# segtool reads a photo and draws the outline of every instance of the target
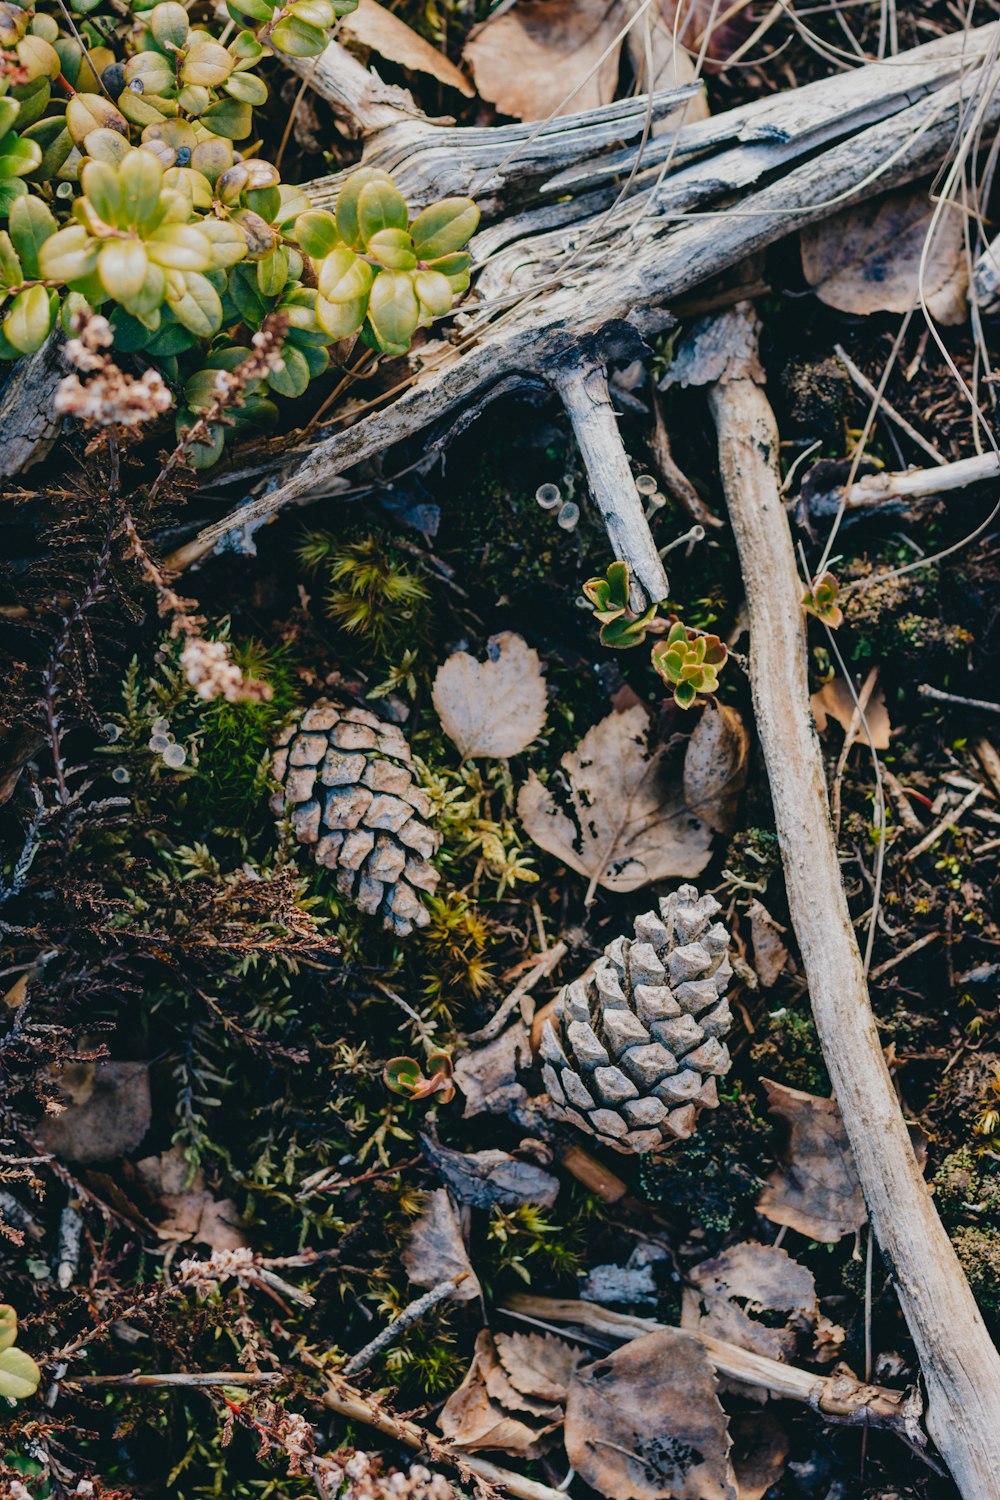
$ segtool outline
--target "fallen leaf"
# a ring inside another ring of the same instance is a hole
[[[517,1021],[486,1045],[461,1053],[455,1063],[455,1082],[465,1098],[464,1119],[480,1113],[506,1114],[512,1106],[526,1102],[527,1092],[518,1075],[533,1064],[528,1030],[523,1021]]]
[[[465,76],[447,57],[376,0],[360,0],[356,10],[340,19],[339,31],[340,37],[369,49],[384,58],[406,69],[430,74],[440,82],[457,90],[467,97],[473,96],[474,90]]]
[[[238,1209],[232,1200],[215,1198],[205,1185],[204,1173],[199,1169],[189,1178],[189,1167],[180,1149],[174,1147],[159,1156],[144,1158],[135,1164],[137,1173],[162,1215],[156,1223],[156,1233],[161,1240],[179,1243],[201,1243],[215,1251],[241,1248],[248,1244],[241,1230]]]
[[[147,1064],[141,1062],[104,1060],[93,1063],[68,1065],[53,1075],[57,1088],[69,1102],[60,1113],[46,1117],[38,1131],[43,1148],[66,1161],[83,1162],[109,1161],[129,1153],[139,1145],[151,1123],[151,1105]]]
[[[773,1222],[789,1226],[808,1237],[824,1243],[835,1243],[845,1234],[856,1231],[866,1221],[866,1208],[839,1108],[833,1098],[820,1098],[767,1079],[760,1079],[768,1095],[770,1112],[786,1121],[790,1130],[786,1162],[774,1170],[757,1205],[757,1210]]]
[[[825,684],[819,691],[811,695],[810,705],[817,732],[823,735],[831,717],[847,732],[852,722],[855,706],[848,684],[843,678],[838,677]],[[878,686],[870,698],[864,714],[875,750],[888,750],[890,743],[890,723],[882,687]],[[858,734],[859,741],[866,742],[865,730],[861,727]]]
[[[421,1140],[428,1161],[458,1200],[473,1207],[487,1209],[497,1206],[512,1208],[528,1203],[552,1207],[561,1186],[557,1178],[533,1164],[518,1160],[505,1151],[494,1149],[466,1154],[443,1146],[422,1135]]]
[[[494,1340],[498,1358],[511,1382],[522,1393],[547,1401],[565,1404],[568,1385],[574,1371],[584,1357],[580,1349],[553,1335],[497,1333]]]
[[[481,96],[495,105],[501,113],[532,121],[594,108],[612,101],[617,91],[623,42],[627,48],[633,72],[645,92],[647,70],[659,91],[694,80],[696,71],[691,58],[704,48],[708,58],[725,58],[746,32],[746,17],[726,11],[721,23],[718,0],[664,0],[642,14],[651,21],[649,37],[652,67],[647,69],[645,21],[624,30],[638,8],[639,0],[521,0],[490,18],[473,32],[463,52]],[[673,122],[701,119],[709,112],[703,97],[697,97],[672,116]]]
[[[736,1480],[729,1459],[727,1420],[717,1397],[714,1371],[700,1342],[678,1329],[665,1328],[628,1343],[599,1362],[578,1368],[570,1383],[566,1404],[565,1445],[569,1462],[585,1483],[610,1500],[737,1500]]]
[[[665,747],[648,755],[649,714],[639,705],[599,721],[560,762],[569,786],[566,812],[555,797],[555,780],[546,787],[532,771],[518,796],[518,813],[532,841],[590,880],[585,900],[589,905],[598,884],[616,892],[628,892],[657,880],[698,875],[709,861],[712,830],[685,807],[678,788],[665,786]]]
[[[684,799],[689,810],[716,831],[729,835],[735,825],[738,803],[747,778],[750,738],[741,716],[735,709],[709,699],[689,739],[684,759],[683,776]]]
[[[800,238],[803,274],[821,302],[852,315],[886,312],[906,313],[916,303],[921,287],[929,313],[941,324],[956,325],[965,322],[968,276],[962,213],[946,205],[933,227],[933,238],[927,243],[936,206],[925,188],[890,193],[879,199],[856,205],[803,229]]]
[[[546,718],[547,694],[539,656],[519,635],[506,631],[488,642],[487,660],[482,663],[466,652],[455,652],[438,668],[431,695],[443,727],[465,760],[478,757],[505,758],[521,753],[539,734]]]
[[[758,900],[752,900],[748,908],[754,969],[761,986],[765,990],[771,988],[784,971],[789,959],[789,952],[782,939],[781,930],[763,905]]]
[[[690,1273],[691,1289],[685,1300],[681,1326],[694,1333],[710,1335],[771,1359],[789,1361],[795,1358],[800,1334],[813,1334],[818,1314],[816,1288],[812,1273],[777,1246],[742,1241],[713,1258],[699,1263]]]
[[[441,1412],[440,1423],[442,1432],[454,1444],[469,1451],[500,1450],[516,1457],[527,1458],[537,1457],[549,1447],[560,1424],[561,1407],[552,1408],[558,1415],[554,1418],[536,1418],[522,1407],[518,1412],[509,1411],[489,1390],[488,1380],[497,1391],[510,1392],[510,1381],[501,1368],[493,1339],[488,1330],[483,1330],[477,1337],[473,1361],[461,1385],[449,1398]]]
[[[756,1413],[744,1413],[735,1414],[730,1420],[730,1430],[733,1442],[732,1460],[737,1482],[738,1500],[761,1500],[782,1476],[790,1447],[787,1431],[770,1412]]]
[[[455,1207],[447,1190],[441,1187],[432,1193],[424,1210],[408,1237],[402,1256],[402,1262],[409,1278],[414,1284],[430,1288],[467,1271],[466,1279],[459,1283],[453,1295],[454,1301],[471,1301],[481,1296],[481,1288],[470,1262]]]

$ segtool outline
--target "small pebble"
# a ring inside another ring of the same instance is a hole
[[[163,752],[163,762],[171,769],[179,769],[184,765],[186,758],[185,748],[175,743],[169,744]]]
[[[546,483],[539,486],[535,494],[536,500],[540,507],[546,510],[550,510],[560,503],[561,493],[557,485],[550,483]]]
[[[567,501],[562,506],[557,517],[557,524],[562,528],[568,531],[574,530],[579,521],[580,515],[579,507],[575,502]]]

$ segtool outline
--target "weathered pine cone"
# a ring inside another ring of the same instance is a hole
[[[731,1056],[721,1040],[733,1021],[724,993],[733,974],[728,955],[730,939],[726,928],[712,920],[722,908],[710,894],[699,897],[696,887],[687,884],[659,902],[660,915],[648,911],[634,920],[635,939],[617,938],[589,973],[564,987],[543,1027],[540,1048],[546,1094],[539,1103],[544,1113],[598,1137],[601,1143],[623,1153],[648,1152],[692,1134],[699,1109],[718,1105],[716,1078],[728,1072]]]
[[[425,822],[431,811],[428,797],[416,784],[409,747],[401,731],[366,708],[343,706],[321,698],[281,735],[273,761],[273,774],[283,787],[270,802],[277,815],[287,813],[296,835],[320,864],[337,871],[337,887],[369,915],[380,914],[385,926],[401,936],[428,923],[430,918],[419,892],[434,892],[440,875],[428,862],[440,844],[440,835]]]

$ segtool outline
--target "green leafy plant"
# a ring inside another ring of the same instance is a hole
[[[803,593],[802,604],[804,609],[830,627],[836,629],[843,621],[843,612],[838,602],[840,590],[839,584],[831,572],[826,571]]]
[[[418,1061],[410,1057],[402,1056],[391,1059],[387,1062],[383,1071],[383,1079],[387,1088],[391,1091],[402,1095],[413,1101],[423,1100],[436,1094],[441,1096],[441,1103],[448,1103],[454,1098],[455,1088],[451,1058],[449,1054],[432,1050],[428,1055],[425,1073]]]
[[[8,1304],[1,1304],[0,1309],[0,1396],[14,1402],[26,1399],[35,1393],[40,1382],[41,1373],[34,1359],[24,1351],[16,1347],[18,1321],[15,1309]]]
[[[728,649],[718,636],[695,631],[675,619],[666,638],[654,645],[651,655],[653,667],[665,682],[673,688],[674,701],[682,708],[690,708],[698,695],[715,692],[718,687],[718,674],[727,661]]]
[[[657,619],[657,604],[653,604],[640,615],[630,607],[630,571],[627,564],[619,561],[610,565],[604,577],[590,578],[583,586],[584,596],[593,604],[595,617],[601,622],[600,640],[603,645],[616,649],[626,649],[642,644],[649,632],[663,627]]]

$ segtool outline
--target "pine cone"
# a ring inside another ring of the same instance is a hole
[[[365,708],[344,706],[321,698],[281,735],[273,761],[273,776],[283,785],[270,804],[277,815],[287,812],[299,842],[311,847],[316,862],[337,871],[337,887],[370,916],[380,912],[385,926],[401,936],[431,920],[418,892],[433,892],[440,877],[428,862],[440,845],[440,835],[427,825],[431,802],[415,782],[409,747],[401,731]]]
[[[731,1065],[728,1049],[720,1040],[733,1021],[724,993],[733,973],[728,956],[730,937],[725,927],[711,920],[722,908],[710,894],[699,897],[696,887],[687,884],[659,902],[660,915],[650,912],[635,918],[635,939],[616,938],[588,974],[564,987],[543,1027],[540,1050],[546,1094],[539,1103],[544,1113],[597,1136],[603,1144],[623,1153],[651,1151],[692,1133],[699,1109],[718,1105],[716,1075],[724,1075]]]

